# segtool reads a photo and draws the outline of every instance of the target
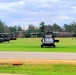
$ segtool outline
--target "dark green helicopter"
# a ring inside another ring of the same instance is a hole
[[[59,40],[55,40],[55,36],[54,36],[53,32],[48,32],[44,35],[43,36],[41,40],[42,44],[41,43],[41,47],[45,46],[49,46],[56,47],[55,44],[55,42],[59,42]]]

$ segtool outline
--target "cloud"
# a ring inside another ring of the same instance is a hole
[[[24,8],[25,4],[26,5],[24,1],[20,1],[16,2],[1,2],[0,5],[0,16],[4,16],[8,18],[9,20],[11,16],[14,16],[14,18],[17,18],[15,17],[18,13],[19,14],[20,11],[21,13],[21,9]],[[0,17],[0,18],[4,18],[2,17]]]
[[[53,2],[60,2],[62,0],[23,0],[23,1],[31,3],[42,3]]]
[[[52,6],[48,4],[42,4],[37,7],[42,8],[48,7],[47,8]]]
[[[72,9],[75,10],[76,10],[76,6],[72,6]]]
[[[1,2],[3,3],[0,3],[0,9],[5,10],[10,10],[22,8],[25,4],[24,1],[18,1],[20,2],[15,2],[5,3]]]
[[[67,20],[71,19],[70,18],[69,16],[65,16],[61,15],[63,16],[57,16],[56,20],[60,21],[59,20],[61,21],[62,19],[62,21]]]
[[[9,25],[20,25],[25,26],[32,23],[36,25],[37,25],[42,21],[47,22],[45,23],[50,24],[56,22],[59,24],[64,24],[66,21],[66,23],[74,21],[76,18],[75,19],[76,15],[75,17],[76,13],[76,1],[74,0],[70,1],[72,0],[0,0],[0,18]]]

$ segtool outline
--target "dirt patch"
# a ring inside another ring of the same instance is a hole
[[[19,62],[17,63],[30,64],[75,64],[76,66],[76,60],[50,60],[38,59],[0,59],[0,64],[3,65],[1,64],[5,65],[15,63]]]

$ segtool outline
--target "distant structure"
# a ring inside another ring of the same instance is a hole
[[[72,37],[73,35],[73,33],[67,32],[54,32],[54,35],[57,37]]]
[[[37,38],[38,33],[31,33],[31,37],[33,38]]]
[[[24,38],[25,36],[24,35],[24,31],[17,31],[18,35],[16,36],[19,38]]]

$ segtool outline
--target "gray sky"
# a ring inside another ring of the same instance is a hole
[[[56,23],[60,25],[61,26],[65,24],[66,23],[68,24],[72,22],[72,21],[76,21],[76,0],[0,0],[0,19],[6,23],[6,24],[11,26],[12,25],[21,25],[21,26],[26,28],[28,24],[40,25],[38,24],[43,21],[47,24],[51,24]]]

